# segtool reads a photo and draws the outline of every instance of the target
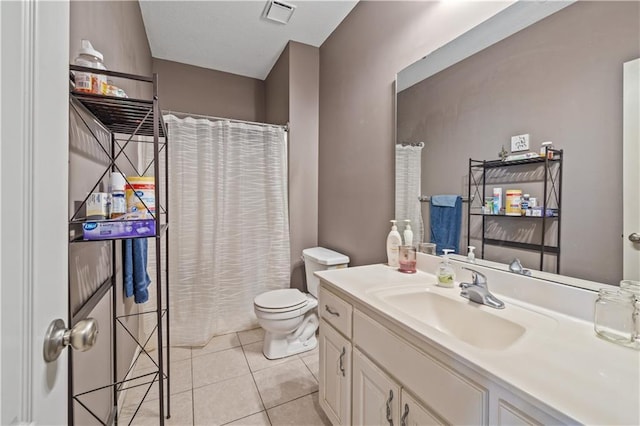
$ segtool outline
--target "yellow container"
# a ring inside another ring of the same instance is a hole
[[[508,216],[522,216],[521,206],[522,194],[522,190],[516,190],[512,189],[506,191],[505,205],[505,214]]]
[[[127,209],[127,213],[131,214],[130,216],[138,214],[141,218],[150,217],[149,213],[155,215],[155,177],[142,176],[144,177],[135,176],[133,177],[126,177],[128,182],[125,187],[125,193]]]

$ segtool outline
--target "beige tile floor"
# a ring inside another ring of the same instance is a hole
[[[262,353],[263,330],[258,328],[251,330],[214,337],[206,346],[197,348],[171,348],[171,418],[164,422],[168,425],[331,425],[318,403],[318,349],[279,360],[268,360]],[[158,425],[158,395],[157,386],[152,387],[131,424],[136,425]],[[128,424],[146,390],[146,386],[128,389],[119,419],[119,424]],[[140,358],[135,371],[136,376],[153,370],[151,360]]]

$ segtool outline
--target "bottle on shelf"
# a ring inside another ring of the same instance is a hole
[[[98,73],[79,72],[75,72],[75,90],[81,92],[106,95],[108,85],[106,76]],[[81,47],[78,51],[78,55],[74,61],[75,65],[93,68],[100,70],[107,70],[106,66],[104,65],[102,53],[94,49],[90,41],[83,39],[81,42]]]
[[[117,172],[112,172],[110,178],[109,190],[111,198],[110,209],[110,219],[115,219],[126,214],[126,206],[125,189],[126,181],[123,175]]]

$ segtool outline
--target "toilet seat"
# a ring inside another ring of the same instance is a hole
[[[257,310],[269,313],[281,313],[294,311],[303,308],[309,303],[309,299],[305,293],[303,293],[296,289],[280,289],[278,290],[274,290],[258,295],[254,300],[254,305]]]

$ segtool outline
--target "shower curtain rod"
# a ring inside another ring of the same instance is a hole
[[[266,123],[258,122],[243,120],[226,118],[196,114],[187,112],[183,112],[168,110],[163,110],[163,113],[167,114],[171,114],[183,116],[189,116],[195,118],[201,118],[213,120],[218,120],[235,122],[240,123],[251,124],[265,126],[269,126],[282,127],[286,133],[289,129],[289,125],[288,121],[285,125],[281,125]]]

